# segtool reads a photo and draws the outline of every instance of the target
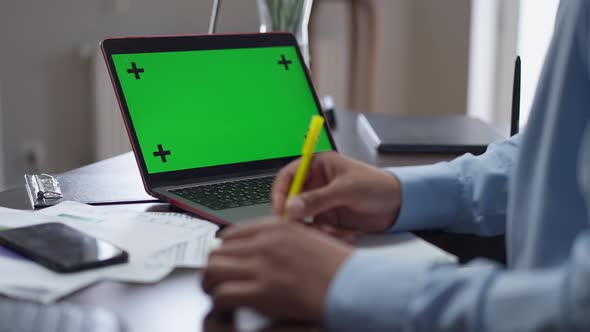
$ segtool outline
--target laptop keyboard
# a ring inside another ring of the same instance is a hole
[[[191,201],[205,206],[213,210],[221,210],[226,209],[266,203],[270,203],[270,194],[274,176],[264,177],[226,182],[176,189],[169,191],[175,194]]]
[[[119,332],[123,331],[123,327],[118,318],[110,312],[99,308],[83,307],[71,304],[55,304],[47,305],[5,298],[0,298],[0,332],[96,332]]]

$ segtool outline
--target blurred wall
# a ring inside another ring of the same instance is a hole
[[[208,27],[211,0],[62,0],[44,1],[4,1],[0,9],[0,106],[5,176],[7,185],[22,185],[22,174],[28,171],[61,172],[93,162],[92,83],[92,55],[101,39],[108,36],[128,35],[191,33],[205,33]],[[336,98],[337,106],[356,110],[398,113],[464,113],[466,106],[470,0],[443,1],[431,0],[316,0],[312,24],[312,65],[314,79],[320,94],[333,94]],[[224,0],[218,28],[222,32],[258,31],[256,0]],[[351,42],[353,14],[356,22],[356,43]],[[366,52],[371,45],[375,46],[374,53]],[[376,32],[370,35],[371,21]]]
[[[467,99],[470,23],[470,0],[455,0],[451,1],[429,0],[411,0],[412,6],[412,17],[410,24],[409,52],[406,72],[409,82],[407,108],[404,113],[422,114],[451,113],[467,113]]]
[[[411,114],[466,113],[468,71],[471,0],[442,1],[438,0],[327,0],[318,2],[313,18],[312,61],[313,73],[320,91],[334,95],[338,106],[364,111]],[[348,81],[352,84],[350,89],[342,88]],[[356,41],[351,41],[350,35],[356,33]]]
[[[2,131],[6,184],[11,185],[22,185],[22,174],[27,171],[60,172],[92,162],[91,83],[91,62],[86,55],[90,54],[104,37],[122,35],[201,33],[207,32],[211,5],[210,0],[58,0],[46,1],[20,0],[16,1],[2,1],[0,8],[0,91],[3,122]],[[258,20],[255,0],[225,0],[220,16],[219,31],[257,31]],[[30,160],[32,150],[38,160]]]

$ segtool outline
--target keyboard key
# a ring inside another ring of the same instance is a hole
[[[175,189],[170,191],[173,193],[188,200],[205,206],[214,210],[220,210],[240,207],[258,204],[270,203],[270,193],[275,176],[264,177],[205,185]]]

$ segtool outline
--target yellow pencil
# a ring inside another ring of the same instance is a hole
[[[300,193],[303,187],[313,155],[322,127],[323,129],[324,119],[320,116],[314,115],[311,120],[310,124],[304,144],[303,144],[301,160],[293,180],[288,194],[288,198],[294,197]],[[288,221],[289,217],[286,213],[284,219]]]

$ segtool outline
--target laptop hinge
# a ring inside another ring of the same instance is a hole
[[[188,178],[180,180],[160,182],[152,188],[157,188],[174,186],[178,186],[185,185],[193,183],[195,184],[214,181],[221,180],[227,180],[259,175],[265,175],[276,174],[280,168],[274,168],[276,169],[271,169],[251,171],[219,175],[206,177],[192,178]]]

